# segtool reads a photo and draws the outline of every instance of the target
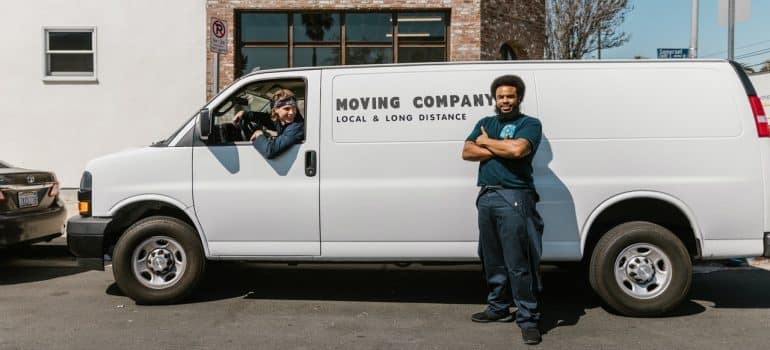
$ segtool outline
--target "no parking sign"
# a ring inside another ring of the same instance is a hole
[[[212,18],[210,29],[210,35],[211,39],[210,44],[210,51],[223,54],[227,53],[227,22],[216,18]]]

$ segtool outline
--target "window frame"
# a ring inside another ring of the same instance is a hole
[[[392,57],[390,64],[399,63],[398,51],[401,47],[416,48],[444,48],[444,62],[450,61],[451,9],[443,8],[424,8],[422,9],[374,10],[323,10],[325,11],[292,9],[276,10],[263,10],[241,9],[235,11],[236,44],[234,57],[236,69],[234,71],[237,77],[250,73],[245,71],[242,75],[243,65],[241,58],[242,48],[284,48],[288,50],[286,68],[294,68],[294,48],[338,48],[340,55],[339,65],[347,65],[347,48],[390,48]],[[286,42],[250,41],[242,41],[240,17],[245,13],[263,13],[282,14],[287,16],[287,25],[288,37]],[[331,42],[319,42],[315,43],[294,41],[294,14],[322,14],[324,13],[335,13],[339,14],[340,37],[339,41]],[[399,43],[398,24],[400,14],[421,12],[430,13],[443,13],[444,35],[444,40],[440,42],[420,41],[410,41]],[[373,42],[347,41],[346,35],[348,14],[367,14],[369,13],[386,13],[391,15],[392,38],[390,42]]]
[[[63,81],[86,82],[96,82],[98,69],[97,64],[97,26],[81,26],[73,27],[49,26],[42,28],[43,60],[42,65],[43,81]],[[93,70],[89,72],[52,72],[50,67],[52,54],[91,54]],[[91,33],[91,50],[50,50],[50,34],[55,32]]]
[[[217,110],[222,108],[226,104],[235,96],[242,94],[248,88],[256,84],[263,84],[278,83],[280,87],[281,82],[301,82],[304,88],[304,95],[302,96],[304,112],[298,109],[305,122],[303,126],[306,132],[308,121],[305,116],[307,108],[308,92],[308,79],[304,76],[297,76],[287,75],[287,76],[264,78],[257,78],[246,83],[240,87],[220,103],[210,108],[211,117],[218,126],[220,126],[227,123],[222,122],[217,124],[217,119],[228,113],[226,112],[217,115]],[[208,146],[224,146],[233,145],[237,146],[252,145],[251,141],[245,140],[222,142],[221,140],[214,142],[210,139],[204,143]],[[304,144],[308,138],[306,133],[305,138],[298,144]],[[199,129],[196,132],[196,139],[200,136]],[[287,87],[281,86],[283,88]]]

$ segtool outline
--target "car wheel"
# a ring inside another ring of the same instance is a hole
[[[202,277],[205,266],[205,258],[201,243],[195,230],[186,223],[177,218],[158,216],[143,219],[129,227],[116,243],[113,258],[113,273],[118,286],[125,294],[140,304],[161,304],[177,302],[187,296]]]
[[[608,231],[599,241],[592,253],[589,271],[589,280],[595,292],[615,311],[628,316],[655,316],[667,313],[677,306],[688,294],[692,278],[692,266],[689,254],[681,241],[669,230],[654,223],[637,221],[621,224]]]

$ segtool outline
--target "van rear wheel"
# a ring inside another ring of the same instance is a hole
[[[202,276],[205,268],[205,259],[201,243],[194,229],[184,222],[172,217],[157,216],[143,219],[128,228],[118,241],[115,247],[113,259],[113,273],[117,284],[121,291],[140,304],[157,304],[174,303],[189,295]]]
[[[591,256],[589,274],[590,283],[596,293],[615,311],[628,316],[656,316],[667,313],[680,304],[688,294],[692,278],[692,266],[689,254],[681,241],[669,230],[659,225],[648,222],[637,221],[625,223],[614,227],[600,239]]]

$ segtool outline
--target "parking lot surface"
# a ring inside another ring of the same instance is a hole
[[[86,271],[78,268],[60,238],[52,243],[19,250],[0,252],[0,349],[446,349],[509,349],[514,348],[584,349],[765,349],[770,335],[770,271],[753,267],[725,268],[714,264],[696,267],[690,296],[674,314],[659,318],[632,318],[615,315],[602,307],[580,274],[546,267],[544,271],[543,319],[544,341],[540,346],[530,347],[522,343],[514,324],[478,324],[470,321],[470,315],[483,309],[486,291],[477,266],[433,267],[398,267],[391,265],[302,265],[215,263],[209,265],[205,280],[185,304],[157,306],[139,306],[123,295],[114,283],[110,266],[104,271]]]

